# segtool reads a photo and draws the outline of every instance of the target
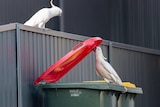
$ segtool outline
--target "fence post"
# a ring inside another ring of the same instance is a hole
[[[113,61],[112,63],[112,50],[113,46],[112,48],[112,42],[109,42],[108,55],[108,61],[112,66]]]

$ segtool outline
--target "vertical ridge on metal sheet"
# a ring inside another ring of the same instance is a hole
[[[22,107],[23,103],[22,105],[22,89],[21,91],[22,87],[21,74],[21,53],[20,50],[21,52],[20,48],[21,42],[20,38],[21,40],[20,35],[20,31],[19,24],[15,24],[16,28],[16,64],[17,70],[16,71],[17,79],[16,77],[17,81],[16,80],[17,84],[17,98],[18,96],[17,101],[18,99],[17,103],[19,103],[17,105],[18,107]]]

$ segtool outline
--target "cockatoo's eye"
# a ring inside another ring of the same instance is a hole
[[[98,48],[98,51],[100,51],[100,48]]]

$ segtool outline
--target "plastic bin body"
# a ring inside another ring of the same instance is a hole
[[[99,98],[100,92],[96,90],[79,89],[59,89],[55,90],[57,89],[51,90],[50,89],[48,90],[47,88],[46,92],[47,96],[45,97],[47,97],[46,101],[47,103],[47,107],[98,107],[100,104]]]
[[[121,94],[119,98],[118,105],[118,107],[135,107],[135,98],[136,94],[131,94],[125,93],[127,94]]]
[[[142,94],[143,93],[141,88],[127,88],[127,92],[125,93],[121,93],[119,97],[118,103],[118,107],[135,107],[135,99],[137,94]]]
[[[58,84],[47,84],[39,86],[43,89],[43,90],[45,93],[45,97],[46,107],[117,107],[118,105],[118,97],[121,92],[124,91],[124,87],[112,84],[102,83],[64,83],[60,83]]]

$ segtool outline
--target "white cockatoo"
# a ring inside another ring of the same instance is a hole
[[[109,82],[117,84],[122,85],[122,82],[120,78],[116,72],[110,64],[106,61],[104,60],[106,59],[103,55],[102,49],[100,47],[96,47],[94,51],[95,52],[96,60],[96,71],[97,75],[104,79],[105,81],[109,83]]]
[[[52,3],[54,1],[52,0],[50,2],[50,3],[52,7],[50,8],[43,8],[34,14],[29,20],[24,23],[24,25],[25,25],[41,28],[45,28],[45,24],[52,18],[56,16],[60,16],[62,14],[62,10],[60,8],[56,6]]]

